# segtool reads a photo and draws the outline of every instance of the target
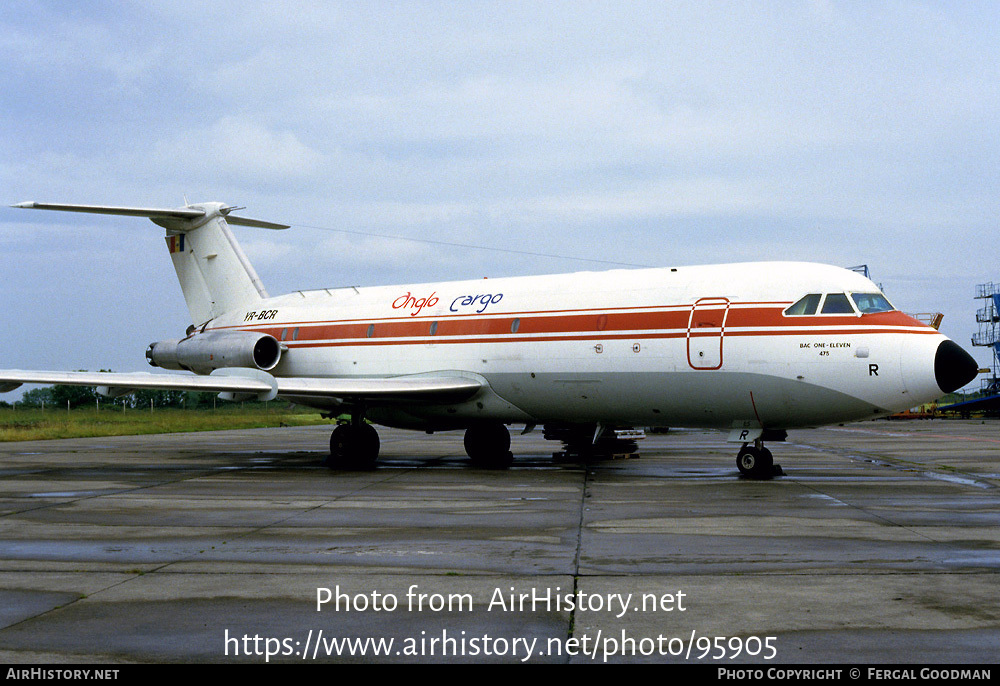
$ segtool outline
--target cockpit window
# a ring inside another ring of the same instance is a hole
[[[853,314],[854,310],[849,300],[845,294],[841,293],[832,293],[827,295],[822,308],[822,314]]]
[[[858,309],[862,314],[884,312],[891,311],[895,309],[881,293],[852,293],[851,297],[854,301]]]
[[[892,311],[895,309],[881,293],[877,292],[869,293],[850,293],[850,297],[844,293],[815,294],[807,294],[783,311],[785,315],[848,314],[855,314],[859,312],[863,314]]]
[[[811,315],[815,314],[822,294],[808,294],[786,309],[784,313],[787,315]]]

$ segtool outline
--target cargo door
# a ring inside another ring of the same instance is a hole
[[[721,368],[723,363],[723,342],[725,325],[730,303],[728,299],[723,297],[710,297],[697,300],[692,307],[687,330],[687,351],[689,367],[700,370],[713,370]]]

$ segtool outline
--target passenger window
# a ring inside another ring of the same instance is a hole
[[[815,314],[822,294],[810,294],[805,296],[785,310],[785,315],[810,315]]]
[[[854,310],[846,295],[842,293],[832,293],[827,295],[822,308],[822,314],[854,314]]]

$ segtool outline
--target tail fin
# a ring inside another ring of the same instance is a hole
[[[219,203],[203,203],[172,209],[53,204],[26,202],[13,207],[146,217],[167,230],[167,244],[193,323],[198,326],[232,309],[255,309],[260,300],[268,296],[258,276],[229,229],[228,223],[262,228],[283,229],[289,226],[229,215],[235,208]]]
[[[154,222],[167,228],[167,244],[193,323],[197,326],[228,311],[236,309],[257,309],[257,303],[268,295],[257,274],[231,232],[223,212],[226,208],[217,203],[188,206],[193,209],[205,209],[205,216],[195,221],[178,221],[171,219],[151,218]]]

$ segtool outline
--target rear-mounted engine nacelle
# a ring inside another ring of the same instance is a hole
[[[269,371],[278,364],[281,354],[281,346],[275,338],[269,335],[250,332],[212,332],[193,335],[181,340],[153,342],[146,351],[147,360],[153,366],[167,369],[186,370],[206,375],[216,369],[233,367],[252,368]]]

